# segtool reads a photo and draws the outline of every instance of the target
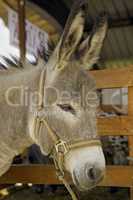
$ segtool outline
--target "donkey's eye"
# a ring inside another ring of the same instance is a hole
[[[63,110],[67,112],[69,112],[73,114],[74,116],[76,113],[74,109],[71,105],[67,104],[57,104],[57,106],[61,108]]]

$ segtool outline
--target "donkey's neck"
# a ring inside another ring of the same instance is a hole
[[[30,103],[29,98],[31,93],[31,95],[36,91],[38,91],[40,75],[41,75],[42,68],[39,67],[37,68],[32,67],[31,69],[20,70],[8,71],[4,71],[0,72],[0,165],[3,160],[5,162],[13,157],[17,154],[21,153],[26,147],[30,146],[33,142],[30,137],[29,134],[29,130],[28,126],[29,116]]]
[[[41,71],[43,70],[42,67],[30,67],[29,69],[25,69],[21,70],[17,69],[1,70],[0,73],[0,92],[1,92],[5,93],[9,88],[14,87],[20,87],[22,86],[27,87],[35,91],[36,90],[38,90],[38,82],[40,78]],[[1,97],[0,95],[0,102],[3,98],[2,95]]]

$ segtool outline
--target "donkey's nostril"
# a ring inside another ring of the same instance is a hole
[[[90,179],[94,181],[97,179],[97,173],[95,168],[93,167],[91,168],[87,171],[87,175],[89,178]]]

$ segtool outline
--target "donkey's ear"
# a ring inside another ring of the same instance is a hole
[[[108,24],[107,22],[107,18],[106,16],[102,16],[95,25],[94,29],[93,30],[92,34],[89,35],[81,44],[78,50],[78,55],[81,62],[84,68],[85,67],[87,69],[91,69],[92,66],[97,63],[97,62],[99,58],[100,54],[104,41],[107,31]]]
[[[61,69],[65,66],[74,52],[81,39],[83,33],[85,17],[84,18],[84,13],[81,9],[74,17],[72,20],[70,16],[69,18],[66,25],[62,36],[58,46],[56,50],[57,50],[58,62],[56,68]]]

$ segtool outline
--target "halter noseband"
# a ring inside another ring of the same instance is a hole
[[[101,143],[99,139],[95,138],[95,139],[75,141],[70,142],[66,142],[61,139],[50,127],[46,120],[38,113],[41,113],[43,109],[44,112],[44,105],[43,101],[44,93],[45,77],[46,71],[45,73],[45,69],[41,74],[39,86],[39,103],[38,107],[34,120],[34,135],[38,135],[41,132],[43,125],[47,128],[48,132],[49,135],[53,143],[53,147],[51,155],[52,155],[54,162],[57,174],[59,180],[62,181],[65,186],[70,194],[73,200],[77,200],[77,198],[75,194],[69,184],[65,178],[64,163],[65,155],[70,151],[77,148],[92,146],[101,146]]]

